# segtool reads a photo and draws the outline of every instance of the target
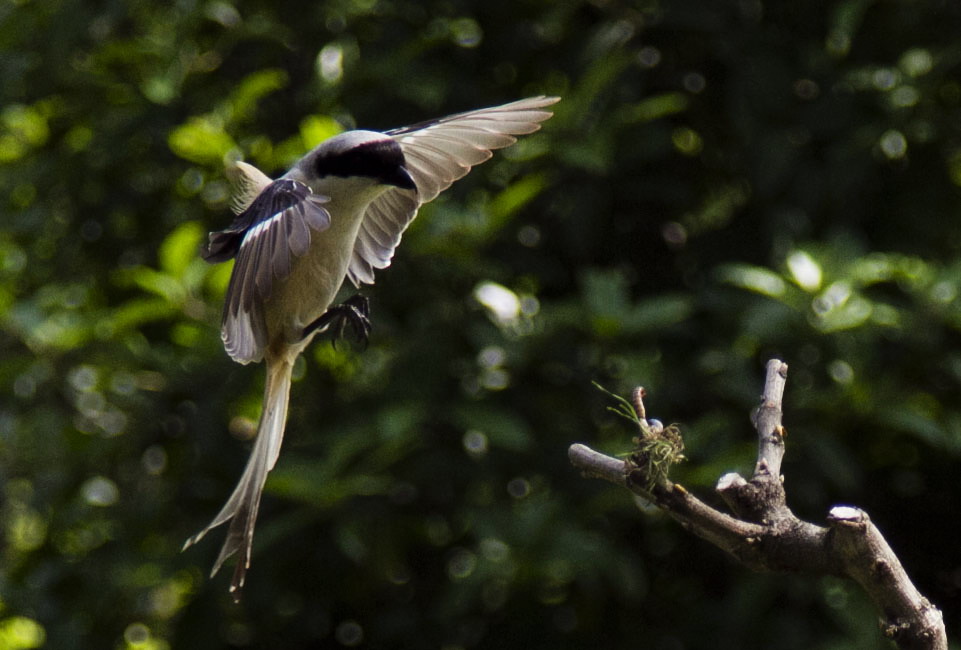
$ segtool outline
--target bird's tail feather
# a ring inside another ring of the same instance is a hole
[[[231,583],[230,591],[237,600],[245,579],[245,574],[250,565],[252,540],[262,491],[268,474],[273,467],[279,454],[284,432],[287,414],[293,361],[285,358],[267,360],[267,374],[263,410],[259,422],[256,441],[242,476],[230,497],[216,517],[202,530],[187,540],[182,548],[185,549],[199,541],[213,528],[230,521],[226,539],[211,571],[211,577],[217,573],[226,559],[236,552],[241,551]]]

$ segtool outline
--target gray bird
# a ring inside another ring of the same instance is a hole
[[[403,234],[421,207],[474,167],[492,157],[492,151],[515,143],[515,136],[534,132],[553,114],[545,108],[560,100],[555,97],[538,96],[499,106],[461,113],[381,133],[363,130],[349,131],[325,140],[297,162],[285,175],[274,181],[250,164],[238,162],[231,171],[238,189],[232,206],[237,216],[227,229],[210,234],[203,256],[209,262],[235,261],[225,298],[221,334],[227,353],[240,364],[266,360],[266,386],[256,440],[242,476],[223,508],[205,528],[187,540],[184,549],[199,541],[213,528],[230,521],[227,537],[211,571],[211,578],[231,554],[241,551],[229,589],[237,600],[251,562],[251,546],[262,490],[279,454],[286,422],[293,364],[315,335],[337,325],[342,333],[346,322],[364,339],[369,326],[365,301],[349,300],[340,306],[331,304],[346,277],[355,286],[374,283],[374,270],[388,267]]]

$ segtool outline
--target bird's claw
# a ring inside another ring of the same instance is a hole
[[[322,331],[332,327],[333,331],[331,342],[335,349],[337,340],[346,337],[347,326],[349,325],[354,336],[366,349],[371,331],[369,300],[364,296],[357,294],[348,299],[343,303],[329,307],[326,312],[303,330],[304,339],[317,331]]]

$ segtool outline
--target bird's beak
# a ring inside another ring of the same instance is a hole
[[[417,191],[417,187],[413,179],[408,171],[403,165],[398,165],[389,176],[383,179],[383,183],[403,189]]]

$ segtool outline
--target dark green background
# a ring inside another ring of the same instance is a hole
[[[853,584],[832,578],[751,574],[662,516],[641,513],[624,490],[580,477],[566,461],[567,445],[579,440],[614,454],[629,449],[632,430],[604,409],[610,402],[590,381],[625,394],[636,383],[648,387],[650,416],[681,423],[689,459],[672,476],[713,503],[713,483],[726,471],[750,472],[755,452],[750,420],[769,357],[788,361],[786,487],[796,513],[818,523],[835,503],[858,504],[872,515],[923,592],[945,611],[950,636],[961,633],[958,515],[961,418],[961,10],[955,2],[547,1],[119,2],[9,0],[0,5],[0,533],[0,648],[214,648],[885,648],[875,612]],[[491,160],[420,213],[389,268],[370,289],[374,329],[368,350],[317,343],[298,366],[285,450],[267,485],[244,601],[234,606],[226,592],[228,577],[205,578],[222,533],[181,555],[181,542],[215,515],[240,475],[262,392],[262,367],[234,365],[222,351],[217,323],[229,266],[207,266],[196,254],[205,234],[230,222],[223,156],[236,153],[274,174],[340,127],[386,128],[541,93],[564,96],[544,130]],[[474,294],[487,281],[519,295],[524,311],[511,322],[499,322]]]

